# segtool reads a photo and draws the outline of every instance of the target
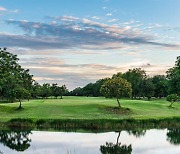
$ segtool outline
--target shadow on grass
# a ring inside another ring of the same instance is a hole
[[[127,115],[131,114],[131,110],[129,108],[119,107],[121,108],[117,107],[105,106],[99,106],[99,109],[104,111],[108,113],[120,115]]]

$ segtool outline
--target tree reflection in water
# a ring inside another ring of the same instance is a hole
[[[102,145],[100,146],[100,150],[102,154],[131,154],[132,150],[132,146],[130,144],[129,146],[125,145],[121,145],[121,143],[119,143],[119,140],[121,132],[119,132],[117,139],[116,144],[108,142],[106,142],[106,145]]]
[[[0,131],[0,143],[4,144],[3,145],[8,147],[13,150],[19,151],[23,151],[27,150],[30,146],[31,139],[29,139],[29,134],[32,132],[30,131]]]
[[[146,130],[141,130],[137,129],[139,130],[129,130],[127,131],[129,135],[132,135],[136,137],[136,138],[139,137],[144,136],[146,132]]]
[[[168,129],[167,136],[167,140],[171,143],[175,145],[179,145],[180,143],[180,128],[174,128],[172,129]]]

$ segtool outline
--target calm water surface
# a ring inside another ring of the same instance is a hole
[[[124,131],[114,132],[92,133],[63,132],[38,131],[0,131],[0,154],[14,154],[18,153],[33,154],[132,154],[180,154],[180,129],[151,129],[149,130],[138,130]]]

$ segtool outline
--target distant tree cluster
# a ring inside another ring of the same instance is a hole
[[[33,86],[33,89],[31,93],[33,99],[42,98],[46,99],[53,96],[54,97],[57,99],[59,96],[60,98],[61,100],[62,98],[62,96],[66,94],[68,91],[65,85],[59,86],[57,83],[53,84],[45,83],[42,85],[41,85],[36,82],[35,82]]]
[[[57,98],[59,95],[62,99],[62,97],[67,91],[67,89],[65,85],[61,86],[56,85],[58,84],[53,84],[51,85],[46,83],[42,85],[38,84],[34,79],[33,81],[33,76],[29,73],[29,69],[26,69],[22,68],[18,62],[20,60],[16,57],[18,56],[8,52],[6,48],[2,49],[0,47],[0,98],[5,99],[6,99],[11,102],[13,102],[17,100],[20,102],[19,108],[21,108],[21,103],[22,99],[39,98],[48,98],[49,96],[53,96]]]
[[[176,97],[180,96],[180,56],[178,56],[174,67],[169,69],[166,73],[166,75],[156,75],[152,77],[148,76],[145,71],[140,68],[136,68],[130,69],[127,72],[123,73],[119,72],[115,74],[110,78],[106,78],[102,79],[99,80],[94,83],[90,83],[85,86],[82,88],[79,87],[70,92],[69,95],[76,96],[92,96],[96,97],[101,96],[110,97],[114,97],[118,98],[117,101],[120,97],[124,97],[131,96],[132,99],[138,99],[145,98],[145,97],[149,100],[153,97],[157,98],[168,97],[166,96],[173,94],[178,96]],[[127,92],[123,86],[126,82],[130,83],[128,92]],[[120,90],[121,92],[117,94],[117,90]]]

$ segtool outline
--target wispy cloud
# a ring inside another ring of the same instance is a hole
[[[114,22],[118,20],[119,19],[112,19],[108,20],[108,22]]]
[[[12,10],[10,10],[2,6],[0,6],[0,15],[7,13],[18,13],[20,11],[18,9]]]
[[[152,35],[148,35],[139,29],[133,29],[129,26],[121,26],[109,25],[98,22],[95,22],[86,18],[81,19],[76,17],[70,16],[64,16],[60,17],[50,17],[50,23],[34,22],[23,20],[19,21],[15,20],[7,20],[6,23],[16,25],[19,27],[25,32],[25,35],[20,35],[0,34],[0,45],[5,45],[9,47],[21,47],[33,49],[68,49],[72,48],[87,49],[95,50],[97,49],[102,50],[117,49],[121,49],[127,46],[138,46],[145,45],[154,47],[158,47],[179,48],[180,46],[176,44],[166,43],[156,41],[156,37]],[[112,19],[109,23],[114,21],[117,19]]]

